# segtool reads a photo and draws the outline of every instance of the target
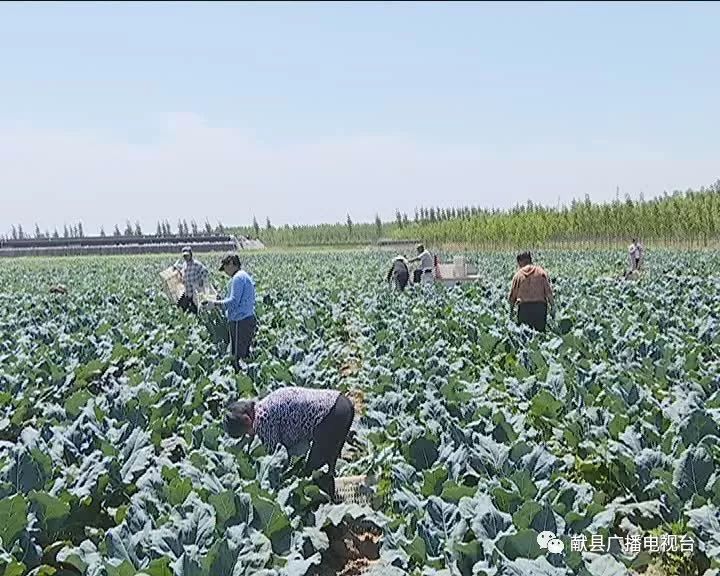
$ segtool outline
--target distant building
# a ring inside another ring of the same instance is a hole
[[[41,256],[135,254],[158,253],[179,253],[183,246],[189,245],[198,253],[235,251],[245,249],[261,249],[265,246],[258,240],[250,240],[243,237],[237,238],[231,235],[198,235],[194,236],[97,236],[77,238],[49,238],[13,240],[0,240],[0,256]]]
[[[413,250],[422,241],[416,240],[390,239],[379,239],[377,242],[377,246],[381,248],[388,249],[393,249],[397,251],[408,250]]]

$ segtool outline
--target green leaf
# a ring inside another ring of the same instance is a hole
[[[492,493],[495,504],[500,511],[511,514],[515,512],[522,503],[522,499],[519,494],[505,490],[500,487],[493,489]]]
[[[33,569],[27,576],[66,576],[66,570],[64,574],[59,573],[57,569],[51,566],[44,564]]]
[[[88,573],[90,567],[94,572],[102,563],[102,558],[95,545],[91,540],[85,540],[76,548],[65,547],[59,551],[56,557],[57,561],[62,562],[73,567],[80,573],[84,574]]]
[[[25,564],[13,560],[6,565],[4,571],[3,576],[23,576],[26,572],[26,568]]]
[[[698,445],[687,449],[681,456],[676,465],[673,476],[673,484],[677,491],[679,496],[684,502],[688,500],[695,494],[701,495],[706,492],[706,485],[714,470],[714,463],[712,457],[703,445]]]
[[[625,416],[621,414],[616,414],[610,423],[609,427],[609,431],[612,437],[616,439],[624,432],[630,420]]]
[[[91,393],[85,389],[81,389],[72,394],[66,401],[64,406],[66,411],[72,418],[76,418],[80,413],[89,400],[93,397]]]
[[[231,447],[230,452],[234,455],[240,477],[246,480],[255,480],[256,472],[247,454],[238,449],[232,449]]]
[[[696,410],[687,416],[682,425],[681,430],[681,436],[685,445],[689,446],[697,444],[706,436],[720,436],[720,428],[711,416],[704,410]]]
[[[166,487],[165,493],[168,501],[172,506],[178,506],[184,503],[186,499],[192,490],[193,486],[190,479],[174,478]]]
[[[531,401],[530,413],[538,417],[545,417],[552,420],[557,419],[559,416],[563,407],[563,403],[557,400],[551,393],[546,390],[541,390]]]
[[[29,408],[26,400],[22,400],[15,410],[10,420],[12,425],[16,427],[21,427],[25,420],[28,414]]]
[[[426,498],[432,495],[439,495],[442,489],[442,485],[448,479],[448,472],[447,468],[435,468],[431,470],[426,470],[423,474],[424,481],[421,493]]]
[[[582,439],[582,430],[580,425],[576,422],[567,423],[563,432],[563,437],[567,443],[570,448],[574,450],[578,447]]]
[[[515,472],[509,477],[517,487],[520,494],[523,499],[528,500],[534,499],[538,492],[538,490],[532,479],[531,475],[528,471],[523,469]]]
[[[32,508],[45,531],[54,536],[62,527],[64,520],[70,515],[70,504],[43,492],[32,491],[28,496],[29,500],[32,504]]]
[[[442,492],[440,496],[443,500],[458,504],[463,497],[472,497],[477,493],[477,488],[468,486],[459,485],[453,481],[448,481],[443,486]]]
[[[240,398],[247,398],[256,396],[257,394],[254,383],[250,377],[244,374],[242,374],[237,377],[236,385],[236,389]]]
[[[20,535],[28,527],[28,503],[23,495],[18,494],[11,497],[0,500],[0,538],[5,548],[9,550]]]
[[[107,369],[107,364],[99,360],[92,360],[86,364],[78,367],[75,371],[75,375],[78,381],[78,382],[85,383],[91,382],[95,378],[103,373]]]
[[[526,501],[513,516],[513,524],[520,530],[525,530],[529,529],[536,516],[543,510],[543,506],[533,501]]]
[[[217,522],[219,526],[224,528],[230,520],[234,518],[238,511],[235,502],[235,493],[231,491],[226,491],[219,494],[209,496],[209,502],[214,508],[216,512]]]
[[[118,507],[114,517],[116,524],[120,524],[124,521],[127,516],[129,508],[126,504],[122,506]]]
[[[281,539],[289,533],[290,527],[290,520],[280,506],[275,502],[260,496],[253,496],[252,501],[255,514],[253,525],[259,530],[269,539],[273,542],[274,549],[279,544]]]
[[[130,562],[127,560],[123,560],[121,563],[117,564],[109,562],[104,565],[109,576],[135,576],[136,572],[137,572]]]
[[[527,558],[534,559],[539,557],[543,553],[537,542],[538,533],[533,530],[522,530],[517,533],[509,536],[504,536],[499,539],[497,546],[510,560],[514,560],[518,558]]]
[[[466,403],[473,399],[473,395],[467,391],[467,386],[461,382],[456,380],[452,380],[441,388],[441,392],[449,402],[460,404]]]
[[[423,436],[414,440],[407,446],[403,446],[402,450],[405,457],[417,470],[427,470],[434,464],[438,457],[438,452],[436,444],[428,436]]]
[[[427,548],[424,540],[417,535],[406,548],[405,546],[405,550],[410,557],[410,560],[421,566],[425,564],[427,559]]]
[[[151,561],[148,567],[144,569],[144,572],[148,574],[148,576],[174,576],[173,573],[170,559],[166,558],[159,558]]]

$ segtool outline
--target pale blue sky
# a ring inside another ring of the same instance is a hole
[[[412,215],[415,205],[479,205],[508,207],[528,199],[553,204],[587,194],[599,201],[613,198],[616,186],[636,197],[710,184],[720,177],[720,45],[717,41],[719,3],[159,3],[82,3],[0,3],[0,233],[13,223],[50,228],[81,219],[88,231],[135,219],[151,229],[158,217],[182,217],[242,224],[269,216],[275,224],[338,221],[349,211],[354,219],[391,218],[396,207]]]

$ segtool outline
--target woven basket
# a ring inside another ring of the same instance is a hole
[[[202,309],[202,303],[207,300],[216,300],[218,296],[217,292],[214,288],[210,287],[206,287],[203,291],[195,291],[193,298],[195,304],[199,311]]]
[[[164,290],[169,299],[174,303],[177,303],[184,293],[185,290],[181,275],[179,271],[173,267],[170,267],[160,272],[160,276],[164,284]]]
[[[374,486],[375,482],[371,477],[365,476],[348,476],[344,477],[339,477],[335,479],[335,486],[336,494],[339,500],[344,503],[362,505],[370,505],[375,492]]]

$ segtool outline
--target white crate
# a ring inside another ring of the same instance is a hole
[[[375,483],[371,477],[367,476],[347,476],[345,477],[339,477],[335,479],[335,488],[337,497],[341,502],[350,504],[369,505],[375,493],[374,487]]]

